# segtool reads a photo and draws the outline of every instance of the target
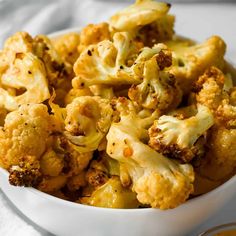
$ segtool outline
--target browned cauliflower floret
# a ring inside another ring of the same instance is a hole
[[[47,36],[43,35],[37,35],[34,39],[33,44],[33,48],[35,55],[43,61],[46,70],[47,78],[49,82],[49,84],[53,86],[57,86],[60,81],[66,79],[70,81],[67,77],[73,73],[72,66],[65,61],[64,62],[55,49],[51,41]]]
[[[64,167],[64,161],[63,156],[58,154],[53,150],[50,148],[44,153],[40,159],[40,171],[41,171],[43,175],[54,176],[58,176],[62,171]]]
[[[90,24],[83,28],[80,34],[80,43],[78,47],[78,50],[80,53],[86,48],[90,45],[95,44],[104,40],[109,40],[110,38],[109,26],[107,23],[103,22],[104,23],[94,24]]]
[[[157,119],[149,130],[149,134],[150,138],[149,145],[156,150],[164,155],[173,158],[177,158],[187,162],[191,161],[193,158],[203,154],[202,151],[202,146],[197,144],[200,137],[204,135],[207,131],[214,123],[214,118],[209,108],[202,105],[198,105],[197,109],[197,113],[188,118],[184,119],[179,119],[173,116],[164,115]]]
[[[106,183],[108,179],[108,174],[109,176],[108,170],[104,164],[104,163],[95,160],[93,161],[92,161],[88,170],[86,174],[86,179],[89,184],[95,188],[100,186]]]
[[[55,150],[53,152],[49,152],[49,154],[53,155],[53,159],[57,158],[56,162],[53,166],[55,167],[54,171],[50,171],[53,172],[57,172],[57,174],[60,169],[64,174],[65,174],[69,177],[76,176],[81,173],[84,169],[86,169],[89,163],[93,156],[93,152],[90,151],[81,153],[75,150],[73,145],[61,134],[57,135],[55,135],[51,145],[53,150]],[[63,163],[60,161],[62,156]],[[63,166],[62,170],[61,170],[62,164],[64,165]],[[42,156],[41,161],[44,160]],[[48,169],[50,168],[49,166]]]
[[[134,4],[112,16],[110,20],[110,27],[112,32],[118,32],[129,31],[136,40],[143,43],[145,47],[146,46],[152,47],[154,44],[162,42],[166,40],[171,40],[174,33],[174,26],[175,16],[167,14],[170,8],[170,4],[166,3],[158,2],[150,0],[139,0]]]
[[[20,158],[19,157],[19,161],[18,165],[14,165],[10,167],[9,172],[9,183],[14,186],[37,187],[37,185],[41,182],[42,178],[42,174],[40,171],[40,166],[39,162],[35,156],[24,156]]]
[[[124,188],[121,183],[119,178],[114,176],[105,182],[105,184],[101,185],[101,186],[94,190],[90,196],[80,198],[81,203],[93,206],[111,208],[136,208],[140,205],[138,201],[137,202],[136,194],[129,189],[128,188]]]
[[[236,123],[236,106],[234,106],[234,99],[232,99],[234,89],[231,78],[230,74],[224,75],[218,68],[212,67],[206,71],[198,80],[195,84],[194,89],[196,93],[196,100],[197,102],[206,106],[215,114],[215,118],[217,122],[222,124],[223,126],[230,127],[235,127]]]
[[[76,175],[75,175],[71,177],[67,180],[67,184],[66,184],[69,191],[72,192],[78,191],[79,189],[86,186],[87,184],[86,177],[85,179],[86,172],[84,171],[83,170],[80,174]]]
[[[95,45],[91,45],[83,51],[78,59],[74,65],[74,70],[77,77],[73,79],[72,83],[74,88],[81,88],[94,85],[101,84],[107,85],[118,86],[122,84],[128,84],[128,85],[139,82],[142,76],[142,65],[145,58],[153,55],[146,54],[142,53],[142,56],[138,57],[134,63],[132,56],[137,57],[139,48],[131,39],[131,35],[127,32],[123,32],[114,34],[113,41],[105,40]],[[129,65],[129,60],[132,59],[131,65]]]
[[[65,121],[65,136],[73,146],[78,152],[86,152],[96,150],[103,138],[106,134],[110,126],[113,112],[109,100],[105,99],[101,99],[100,97],[83,96],[77,98],[73,100],[73,102],[66,107],[67,115]]]
[[[22,105],[19,109],[8,114],[6,117],[4,126],[0,130],[0,158],[2,161],[4,168],[8,168],[13,165],[18,165],[22,157],[30,155],[30,156],[34,156],[38,159],[45,152],[46,148],[47,140],[50,134],[50,116],[46,106],[42,104],[29,104],[27,105]]]
[[[18,32],[7,40],[4,46],[2,53],[0,53],[0,59],[1,63],[0,68],[0,105],[11,111],[17,109],[18,105],[30,103],[39,103],[49,98],[50,94],[49,92],[47,78],[44,63],[34,54],[33,49],[33,39],[26,33],[22,32]]]
[[[76,97],[87,96],[92,96],[93,94],[89,88],[84,88],[78,89],[72,88],[67,94],[65,97],[65,104],[67,105],[71,103],[72,103],[72,102]]]
[[[227,96],[226,91],[223,90],[225,81],[225,76],[222,71],[221,71],[215,67],[212,67],[205,71],[205,73],[201,76],[199,77],[194,86],[194,92],[196,92],[196,98],[197,102],[202,104],[206,106],[213,111],[217,111],[216,110],[222,102],[223,99],[228,97]]]
[[[55,49],[63,61],[70,63],[72,65],[74,64],[77,59],[79,55],[78,49],[77,49],[80,42],[80,36],[79,34],[75,32],[70,32],[72,33],[68,33],[56,38],[57,39],[52,40],[52,43]]]
[[[54,177],[44,176],[42,180],[37,187],[38,190],[48,193],[52,193],[58,191],[66,185],[67,180],[67,176],[65,175],[61,175]]]
[[[169,109],[172,109],[178,106],[180,102],[182,97],[182,93],[175,81],[175,77],[167,72],[163,71],[165,67],[169,67],[171,64],[171,56],[163,45],[158,44],[156,47],[162,48],[158,54],[149,60],[145,62],[144,66],[143,79],[142,83],[138,85],[132,85],[128,92],[129,98],[143,108],[150,109],[154,110],[157,109],[163,112]]]
[[[75,150],[72,149],[74,148],[69,147],[67,150],[69,155],[67,159],[66,159],[69,170],[68,175],[71,176],[80,174],[84,169],[86,169],[89,163],[93,156],[93,152],[88,152],[80,153]]]
[[[209,150],[205,157],[202,160],[200,165],[196,169],[196,171],[200,176],[205,177],[213,181],[221,181],[221,183],[236,173],[236,129],[229,129],[222,127],[214,127],[210,138],[208,142],[208,146]]]
[[[145,25],[139,29],[138,29],[136,38],[137,40],[142,42],[146,46],[151,47],[157,43],[163,42],[167,40],[171,40],[174,34],[174,27],[175,17],[172,15],[165,15],[150,24],[146,25]]]
[[[171,43],[169,46],[167,42],[167,45],[172,51],[173,65],[169,68],[170,73],[174,74],[180,86],[183,90],[186,95],[191,88],[193,83],[197,80],[199,76],[203,74],[205,70],[211,66],[215,66],[221,69],[225,66],[224,56],[226,48],[225,42],[219,37],[217,36],[213,36],[204,42],[200,44],[193,45],[189,44],[184,45],[181,41],[175,44]]]

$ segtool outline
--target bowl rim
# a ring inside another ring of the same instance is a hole
[[[172,209],[162,210],[155,208],[134,208],[130,209],[114,208],[109,208],[93,206],[73,202],[59,198],[31,187],[23,187],[25,191],[26,190],[45,199],[58,202],[59,204],[63,204],[63,205],[72,207],[88,209],[93,209],[97,211],[99,211],[120,212],[127,213],[132,212],[130,213],[137,212],[149,212],[158,211],[163,213],[173,211],[177,209],[188,207],[192,203],[203,200],[206,198],[213,196],[227,188],[227,187],[235,182],[236,184],[236,174],[229,179],[225,182],[216,188],[206,193],[188,200],[184,203],[175,208]],[[56,38],[68,33],[78,32],[81,31],[82,27],[74,27],[70,28],[64,29],[47,34],[48,37],[52,38]],[[0,173],[1,173],[7,177],[9,175],[8,171],[0,167]],[[226,58],[226,62],[227,62],[234,67],[234,64],[230,59]]]

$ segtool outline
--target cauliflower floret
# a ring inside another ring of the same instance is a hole
[[[63,167],[62,172],[68,176],[69,177],[75,176],[80,174],[84,169],[86,169],[89,163],[93,156],[93,152],[85,152],[81,153],[75,150],[74,145],[72,145],[61,133],[57,135],[55,134],[53,137],[52,144],[50,145],[58,157],[57,158],[63,157]],[[59,160],[57,160],[57,164],[56,166],[58,170],[60,166],[61,166]]]
[[[137,195],[137,199],[143,204],[148,204],[155,208],[166,209],[173,208],[186,201],[189,196],[193,191],[193,186],[194,174],[192,166],[188,164],[179,164],[175,161],[170,160],[154,150],[144,143],[145,139],[144,140],[145,127],[150,120],[150,118],[142,119],[130,111],[128,114],[121,113],[120,118],[120,122],[112,124],[107,135],[107,152],[109,156],[117,160],[120,164],[124,166],[132,181],[132,189]]]
[[[104,23],[94,24],[90,24],[83,28],[80,34],[80,43],[78,47],[78,50],[80,53],[86,48],[90,45],[95,44],[104,40],[109,40],[110,38],[109,26],[107,23],[103,22]]]
[[[206,71],[198,80],[195,84],[194,89],[196,93],[196,100],[197,102],[206,106],[214,113],[217,123],[221,124],[226,127],[235,127],[236,123],[236,106],[234,106],[234,99],[232,99],[234,89],[232,81],[230,74],[224,75],[218,68],[212,67]]]
[[[65,104],[67,105],[71,103],[72,103],[73,100],[78,97],[85,96],[91,96],[93,95],[90,89],[88,88],[77,89],[73,88],[66,94],[65,99]]]
[[[153,125],[149,130],[149,134],[150,138],[149,145],[156,150],[171,158],[177,158],[187,162],[191,161],[193,158],[202,154],[202,147],[198,145],[197,141],[201,136],[205,134],[208,129],[214,124],[214,118],[211,112],[207,107],[202,105],[198,105],[197,110],[197,114],[186,119],[182,120],[172,116],[163,115],[159,119],[155,121]]]
[[[236,129],[229,129],[222,127],[215,126],[208,141],[208,148],[209,150],[206,155],[201,161],[200,165],[196,169],[196,171],[200,176],[205,177],[213,181],[219,181],[223,182],[235,174],[236,168]]]
[[[106,183],[108,179],[108,174],[109,176],[108,170],[103,161],[99,161],[93,160],[90,165],[88,170],[86,174],[86,179],[89,184],[95,188],[96,188]]]
[[[31,156],[27,155],[29,156],[24,156],[21,158],[19,158],[19,163],[20,164],[11,166],[9,170],[9,183],[12,185],[16,186],[35,187],[41,182],[42,178],[42,174],[40,171],[40,166],[39,162],[35,156]]]
[[[79,53],[77,48],[80,42],[80,36],[79,34],[74,32],[70,32],[70,33],[65,34],[51,41],[55,49],[63,61],[70,63],[72,65],[73,65],[79,56]]]
[[[79,153],[78,151],[74,150],[73,151],[73,147],[70,147],[67,149],[68,153],[68,157],[66,158],[68,169],[69,170],[67,175],[69,176],[78,175],[84,170],[86,169],[89,164],[89,163],[93,156],[93,152],[87,152]]]
[[[199,78],[194,85],[194,92],[196,92],[196,100],[197,102],[206,106],[214,112],[219,106],[222,102],[223,99],[227,98],[227,94],[225,90],[224,89],[223,90],[226,77],[225,76],[220,70],[215,67],[210,67],[209,69],[205,71],[205,73],[201,76]]]
[[[120,31],[129,31],[144,25],[150,24],[159,18],[166,15],[169,10],[170,6],[171,5],[167,3],[157,2],[150,0],[137,0],[134,4],[117,13],[111,17],[110,21],[110,25],[113,30]]]
[[[172,15],[165,15],[160,18],[159,18],[155,21],[147,25],[145,25],[138,29],[136,33],[136,38],[139,42],[141,40],[145,46],[151,47],[156,44],[167,40],[171,40],[173,38],[174,32],[174,27],[175,17]]]
[[[73,176],[68,179],[67,184],[66,184],[69,191],[72,192],[78,191],[79,189],[86,186],[87,185],[86,178],[85,179],[86,172],[84,171],[83,170],[80,174]]]
[[[51,193],[59,191],[62,188],[66,185],[67,180],[67,176],[63,175],[53,177],[45,176],[44,177],[37,187],[39,190],[47,193]]]
[[[55,86],[57,87],[58,83],[62,80],[68,80],[68,81],[70,85],[70,80],[68,77],[73,73],[72,66],[65,61],[64,62],[55,49],[51,41],[47,36],[43,35],[37,35],[34,39],[33,44],[33,48],[35,55],[43,61],[46,70],[47,78],[49,82],[50,85]]]
[[[179,83],[185,94],[189,92],[193,83],[197,80],[199,76],[203,74],[205,70],[211,66],[215,66],[221,69],[225,66],[224,56],[226,48],[225,42],[221,38],[217,36],[213,36],[201,44],[193,45],[188,46],[188,43],[185,47],[181,41],[174,44],[166,45],[173,51],[172,55],[173,61],[172,67],[170,67],[169,72],[173,74],[176,78]]]
[[[147,109],[154,109],[152,110],[158,109],[161,111],[165,111],[168,109],[177,107],[181,100],[182,94],[178,86],[175,82],[175,78],[170,74],[161,70],[171,65],[171,56],[166,53],[162,49],[158,55],[145,62],[144,67],[143,79],[142,83],[138,85],[134,85],[129,89],[128,94],[129,98],[140,106]]]
[[[81,197],[80,200],[81,203],[93,206],[109,208],[120,208],[124,209],[129,208],[136,208],[140,205],[136,198],[136,194],[134,193],[129,189],[123,187],[118,177],[112,177],[104,184],[92,192],[91,196],[87,197]]]
[[[43,175],[54,176],[58,176],[62,171],[64,166],[64,162],[63,157],[62,155],[58,155],[54,150],[50,149],[46,151],[40,159],[40,171],[41,171]]]
[[[47,106],[40,104],[29,104],[20,106],[19,109],[10,113],[6,117],[4,127],[1,127],[0,132],[0,158],[3,164],[3,167],[7,169],[12,165],[18,165],[20,159],[24,156],[35,156],[38,160],[45,151],[47,142],[51,131],[50,116],[48,112]]]
[[[122,84],[131,84],[139,82],[141,78],[140,70],[141,70],[140,66],[136,65],[131,66],[127,66],[127,61],[131,54],[137,54],[138,51],[135,49],[136,45],[132,43],[131,37],[128,32],[114,34],[113,38],[113,42],[106,40],[94,45],[89,46],[86,50],[82,52],[80,56],[74,65],[74,70],[77,77],[73,79],[72,84],[74,88],[79,87],[77,88],[99,84],[105,84],[115,86]]]
[[[26,33],[21,32],[15,34],[6,41],[2,54],[0,56],[1,57],[0,61],[5,61],[5,63],[1,64],[0,73],[0,105],[11,111],[17,109],[18,105],[30,103],[39,103],[49,98],[50,94],[49,92],[45,69],[44,65],[38,57],[34,55],[32,47],[32,38]]]
[[[74,148],[79,152],[85,152],[92,151],[97,149],[101,141],[106,134],[110,126],[113,112],[108,100],[97,97],[83,96],[77,98],[73,100],[73,102],[66,107],[67,115],[65,121],[65,130],[64,134]]]

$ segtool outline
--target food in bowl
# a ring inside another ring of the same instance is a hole
[[[46,35],[39,35],[34,38],[24,32],[18,32],[7,40],[0,55],[1,86],[0,91],[1,114],[0,147],[0,165],[9,171],[9,183],[17,186],[34,187],[42,191],[66,200],[93,206],[112,208],[129,208],[150,207],[162,209],[174,208],[191,198],[208,192],[223,183],[235,174],[236,160],[235,136],[236,96],[233,80],[224,57],[226,46],[223,40],[217,36],[213,36],[201,44],[177,36],[173,29],[175,17],[167,13],[171,5],[148,0],[139,1],[113,16],[108,23],[90,24],[79,33],[70,33],[58,38],[49,39]]]

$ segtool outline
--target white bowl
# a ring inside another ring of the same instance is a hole
[[[211,192],[190,200],[175,209],[163,211],[156,209],[110,209],[94,207],[78,204],[63,200],[44,193],[32,188],[23,188],[11,186],[8,181],[8,172],[0,167],[0,187],[7,196],[16,207],[31,220],[46,230],[58,236],[125,236],[182,236],[190,232],[199,225],[205,221],[224,205],[236,192],[236,176],[232,178],[222,185]],[[79,28],[72,29],[58,32],[50,35],[50,37],[56,37],[67,32],[75,31],[79,31]]]
[[[8,181],[8,172],[0,167],[0,187],[11,201],[21,212],[38,225],[55,235],[62,236],[128,236],[182,236],[190,232],[199,225],[205,221],[224,205],[235,194],[236,176],[231,179],[216,189],[208,193],[188,201],[175,209],[163,211],[149,208],[143,209],[111,209],[88,206],[74,203],[60,199],[44,193],[32,188],[15,187],[10,185]]]

